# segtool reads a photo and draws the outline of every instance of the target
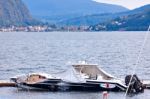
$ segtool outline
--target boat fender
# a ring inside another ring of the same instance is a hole
[[[108,93],[109,92],[105,91],[103,93],[103,99],[108,99]]]

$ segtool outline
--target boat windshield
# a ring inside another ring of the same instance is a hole
[[[72,65],[76,72],[77,72],[81,75],[85,77],[83,78],[90,79],[95,79],[95,80],[99,78],[107,80],[113,79],[113,75],[112,77],[111,75],[107,73],[103,70],[99,68],[98,69],[98,65],[92,65],[84,64],[80,64],[78,65]]]

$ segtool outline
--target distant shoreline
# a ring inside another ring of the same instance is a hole
[[[95,33],[98,32],[148,32],[146,31],[47,31],[44,33],[57,32],[65,32],[63,33],[69,32],[67,33],[72,32],[80,32],[78,33],[83,32],[88,32],[86,33],[91,32]],[[7,32],[4,32],[0,31],[0,33],[20,33],[18,32],[27,33],[32,32],[39,33],[43,33],[43,30],[42,32],[40,31],[41,32],[33,31],[13,31],[9,32],[11,31]]]
[[[141,30],[140,29],[136,30],[132,29],[134,30],[130,29],[132,30],[120,30],[122,29],[118,30],[110,30],[112,29],[108,30],[91,30],[89,26],[69,26],[55,27],[47,26],[45,25],[41,26],[37,25],[39,26],[16,26],[4,27],[0,27],[0,32],[109,32],[113,31],[111,32],[118,31],[122,31],[120,32],[127,31],[147,31],[147,29]]]

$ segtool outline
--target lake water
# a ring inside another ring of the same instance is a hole
[[[145,32],[65,32],[33,33],[29,32],[25,33],[21,33],[0,33],[0,79],[8,79],[13,76],[20,74],[33,72],[37,72],[56,73],[66,70],[70,65],[70,63],[73,63],[86,60],[89,63],[95,63],[99,64],[101,68],[102,68],[111,74],[118,77],[124,78],[125,75],[133,73],[133,69],[136,62],[139,51],[142,44],[145,36]],[[15,88],[0,88],[0,99],[60,99],[102,99],[102,92],[60,92],[39,92],[23,91],[19,90],[19,91]],[[150,34],[145,46],[144,45],[144,50],[141,57],[136,69],[136,74],[142,79],[150,79]],[[141,94],[131,97],[127,97],[130,99],[150,99],[150,90],[145,90],[145,92]],[[124,92],[117,93],[111,92],[109,94],[109,99],[124,99]]]

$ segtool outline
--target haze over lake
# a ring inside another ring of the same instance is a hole
[[[70,65],[68,64],[72,63],[85,60],[90,63],[96,63],[100,65],[100,68],[102,68],[111,74],[115,76],[120,77],[124,79],[125,75],[133,73],[133,68],[138,56],[139,51],[144,39],[145,32],[46,32],[40,33],[26,32],[15,32],[13,33],[0,33],[0,46],[1,44],[0,51],[0,79],[8,79],[13,76],[20,74],[33,72],[37,72],[56,73],[66,70]],[[80,98],[89,99],[101,99],[102,95],[101,92],[92,93],[82,92],[31,92],[18,90],[15,88],[0,88],[1,93],[0,95],[0,99],[26,99],[28,96],[28,99],[61,99],[63,96],[63,99],[82,99]],[[150,52],[149,54],[150,46],[149,38],[145,46],[140,61],[139,65],[137,66],[136,73],[141,79],[148,79],[150,76]],[[145,90],[145,92],[133,97],[129,97],[129,99],[139,99],[143,98],[145,99],[149,99],[150,95],[149,94],[150,90]],[[112,99],[119,99],[124,96],[124,93],[115,93],[111,92],[109,96]]]

